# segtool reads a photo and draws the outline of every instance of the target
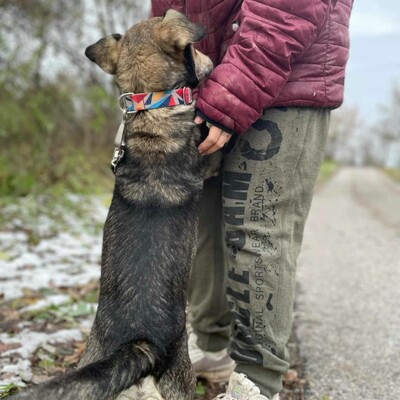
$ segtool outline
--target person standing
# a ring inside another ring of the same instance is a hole
[[[296,262],[300,250],[305,222],[310,208],[315,180],[323,159],[331,109],[340,106],[343,100],[345,70],[349,47],[348,29],[353,0],[152,0],[152,15],[161,17],[170,7],[186,14],[190,20],[205,27],[209,33],[196,47],[212,59],[215,69],[200,90],[196,105],[196,123],[208,122],[211,126],[208,136],[199,146],[199,151],[206,156],[224,147],[222,175],[205,181],[200,220],[198,252],[192,274],[189,296],[191,321],[193,328],[189,338],[189,352],[196,374],[214,381],[229,380],[227,393],[218,397],[222,399],[255,400],[278,399],[282,386],[282,378],[289,366],[286,346],[291,332]]]

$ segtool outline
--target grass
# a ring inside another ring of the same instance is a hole
[[[68,302],[59,306],[53,305],[48,306],[44,308],[27,312],[26,319],[31,320],[51,322],[56,324],[64,322],[74,323],[76,318],[93,315],[95,311],[94,305],[84,302]]]
[[[90,155],[85,153],[78,149],[70,149],[63,154],[60,154],[56,162],[45,159],[41,162],[32,165],[32,161],[19,155],[17,168],[7,159],[5,155],[0,155],[0,198],[21,197],[29,195],[36,195],[45,193],[50,196],[59,196],[66,193],[89,194],[97,194],[112,187],[113,177],[109,165],[110,152],[103,150]],[[10,149],[10,154],[16,153],[16,150]],[[9,153],[5,154],[9,157]]]
[[[3,399],[7,397],[17,393],[20,391],[20,387],[17,386],[11,383],[12,384],[5,385],[1,385],[0,388],[0,399]]]
[[[338,169],[338,164],[335,162],[331,160],[325,160],[322,165],[319,172],[317,179],[317,186],[318,186],[328,181],[334,174]]]
[[[400,182],[400,169],[390,168],[384,168],[384,170],[383,170],[387,176],[388,176],[393,180],[397,182]]]

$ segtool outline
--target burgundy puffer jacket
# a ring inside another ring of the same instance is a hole
[[[190,20],[205,27],[209,33],[198,45],[199,50],[210,56],[216,67],[200,92],[196,107],[210,121],[232,133],[244,133],[261,115],[263,110],[270,107],[287,106],[338,107],[343,101],[344,78],[349,46],[348,26],[353,0],[152,0],[152,12],[154,16],[162,16],[166,10],[173,8],[186,14]]]

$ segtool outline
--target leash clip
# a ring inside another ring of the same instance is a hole
[[[118,129],[114,142],[115,146],[112,159],[111,162],[111,168],[114,174],[116,173],[117,166],[124,156],[125,152],[125,148],[126,144],[124,139],[125,133],[125,124],[127,116],[127,109],[123,110],[123,116],[122,121]]]
[[[115,147],[114,150],[113,157],[111,161],[111,167],[114,174],[116,173],[116,169],[120,161],[123,157],[125,153],[125,150],[121,147],[122,148]],[[123,145],[125,144],[123,143],[122,143]]]

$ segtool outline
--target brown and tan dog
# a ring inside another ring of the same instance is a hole
[[[104,230],[101,282],[99,305],[86,350],[77,370],[15,396],[15,399],[46,400],[73,400],[144,399],[187,400],[193,397],[195,380],[188,355],[185,322],[186,291],[196,243],[198,201],[202,188],[204,171],[202,158],[197,149],[200,139],[199,128],[193,123],[195,106],[183,104],[175,107],[150,110],[127,115],[125,126],[125,153],[117,166],[114,194]],[[193,48],[192,44],[204,36],[203,28],[193,24],[182,14],[171,10],[162,18],[153,18],[135,25],[123,35],[115,34],[102,39],[86,49],[86,55],[106,72],[116,75],[116,82],[121,93],[153,92],[183,87],[195,87],[212,69],[211,61]]]

